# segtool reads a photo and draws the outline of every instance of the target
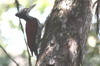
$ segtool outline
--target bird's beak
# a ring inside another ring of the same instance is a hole
[[[34,7],[35,7],[36,4],[33,5],[28,8],[28,12],[30,12],[30,10]]]

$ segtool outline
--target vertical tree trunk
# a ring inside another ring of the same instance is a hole
[[[82,62],[82,58],[84,53],[83,53],[87,38],[91,22],[91,0],[56,0],[55,3],[55,4],[49,17],[47,18],[45,26],[45,31],[44,35],[40,44],[41,44],[39,56],[37,61],[36,66],[80,66]]]

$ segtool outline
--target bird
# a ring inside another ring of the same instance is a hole
[[[33,5],[28,8],[25,8],[21,10],[17,13],[15,15],[20,18],[25,20],[26,22],[26,28],[25,26],[27,40],[28,46],[31,52],[31,53],[33,57],[33,51],[36,56],[38,55],[38,51],[37,50],[38,46],[36,45],[36,41],[38,30],[39,32],[38,28],[40,25],[39,24],[39,20],[38,19],[33,17],[29,15],[30,10],[34,7],[35,7],[36,4]]]

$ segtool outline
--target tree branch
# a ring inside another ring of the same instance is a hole
[[[4,48],[0,45],[0,47],[5,53],[16,65],[17,66],[21,66],[10,56]]]
[[[26,39],[24,35],[24,31],[20,18],[19,19],[20,27],[24,37],[24,41],[25,41],[28,54],[28,58],[29,66],[32,66],[31,60],[31,56],[28,49],[28,45]],[[19,4],[18,0],[15,0],[17,11],[19,11]]]

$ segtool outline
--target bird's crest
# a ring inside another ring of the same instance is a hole
[[[27,15],[28,15],[28,14],[33,7],[35,7],[36,4],[33,5],[28,8],[21,9],[17,14],[16,12],[16,16],[20,17],[21,18],[22,18]]]

